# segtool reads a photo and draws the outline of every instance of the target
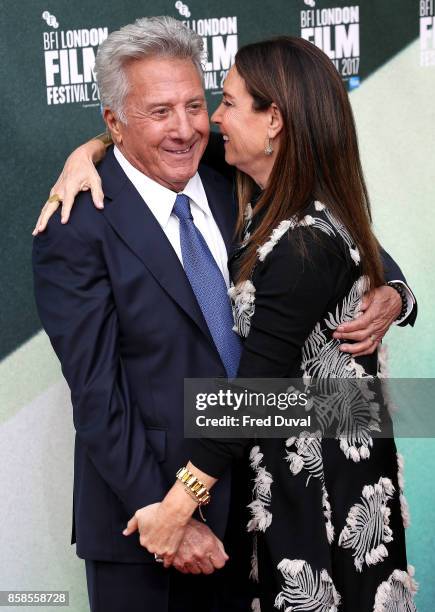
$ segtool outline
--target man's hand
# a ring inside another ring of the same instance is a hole
[[[391,287],[387,286],[382,286],[365,295],[361,307],[361,315],[354,320],[340,325],[334,333],[332,337],[342,340],[353,340],[357,342],[350,344],[341,344],[340,350],[350,353],[355,357],[372,354],[376,349],[391,325],[400,314],[402,304],[401,299],[397,291]]]
[[[42,209],[32,234],[35,236],[40,232],[44,231],[50,218],[62,202],[62,212],[61,217],[62,223],[67,223],[76,195],[81,191],[91,190],[93,202],[97,208],[102,209],[104,197],[101,185],[101,180],[95,168],[94,164],[104,156],[106,146],[100,141],[94,139],[77,148],[68,158],[60,175],[50,192],[50,196],[57,194],[61,201],[51,202],[47,201]]]
[[[221,569],[229,558],[221,541],[216,537],[208,526],[192,518],[187,525],[184,536],[175,556],[172,564],[176,569],[183,573],[201,574],[199,573],[210,574],[216,569]]]

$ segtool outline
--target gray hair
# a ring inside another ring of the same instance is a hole
[[[127,25],[119,30],[112,32],[100,46],[96,57],[95,70],[102,105],[111,109],[122,122],[126,123],[126,118],[123,107],[124,100],[129,90],[129,84],[124,68],[132,60],[150,57],[162,57],[190,59],[198,70],[202,80],[203,74],[202,60],[204,51],[202,38],[179,21],[169,16],[141,18],[134,23]]]

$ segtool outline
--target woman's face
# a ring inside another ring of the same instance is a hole
[[[224,85],[222,102],[212,116],[210,120],[218,125],[223,136],[225,148],[225,158],[227,163],[235,166],[240,170],[251,176],[261,187],[265,187],[274,162],[275,154],[267,156],[265,152],[268,136],[272,121],[272,110],[258,111],[253,110],[253,99],[246,89],[245,83],[234,65],[228,73]]]

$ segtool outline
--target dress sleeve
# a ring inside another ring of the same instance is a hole
[[[302,346],[316,324],[344,291],[351,278],[348,266],[333,240],[316,230],[301,227],[283,236],[263,262],[259,262],[253,278],[255,289],[255,310],[251,320],[250,332],[245,342],[238,373],[239,378],[276,378],[297,377],[301,375],[299,368]],[[243,439],[199,439],[192,445],[191,460],[194,465],[214,477],[220,477],[233,458],[241,457],[249,440]]]

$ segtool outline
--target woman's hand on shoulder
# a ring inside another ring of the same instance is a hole
[[[103,208],[104,195],[102,190],[101,181],[94,164],[103,158],[106,150],[105,145],[99,140],[93,139],[75,149],[67,159],[63,169],[55,184],[50,191],[50,196],[42,209],[32,234],[34,236],[45,230],[49,220],[60,205],[62,206],[61,219],[62,223],[67,223],[77,194],[81,191],[91,190],[93,203],[99,210]]]

